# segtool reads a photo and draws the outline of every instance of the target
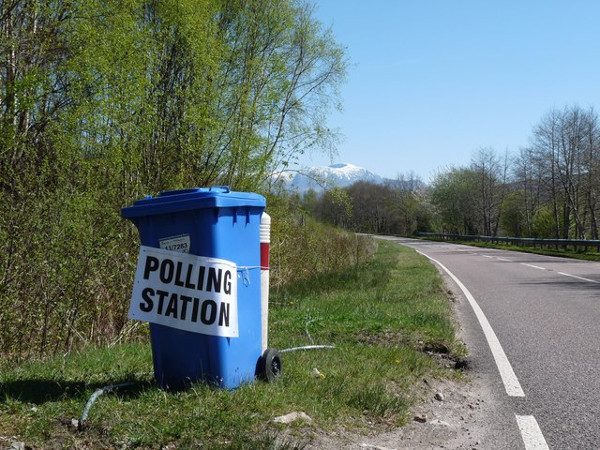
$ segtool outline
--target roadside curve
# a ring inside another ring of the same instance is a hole
[[[447,268],[440,262],[417,250],[418,253],[423,255],[436,264],[454,280],[471,306],[477,318],[485,336],[491,352],[497,365],[498,371],[503,382],[507,395],[513,397],[525,397],[523,390],[503,349],[495,333],[486,317],[473,296],[460,280]],[[526,449],[531,450],[537,449],[542,450],[549,448],[534,416],[529,416],[515,415],[516,420]]]
[[[524,397],[525,395],[509,361],[495,333],[486,317],[473,296],[460,280],[447,268],[440,262],[417,250],[418,253],[426,257],[436,264],[454,280],[471,306],[477,318],[485,336],[505,387],[507,395],[514,397]]]
[[[600,320],[600,263],[443,243],[400,238],[389,238],[414,249],[434,260],[446,276],[453,291],[460,290],[471,310],[458,313],[463,333],[474,338],[468,343],[473,362],[471,369],[476,377],[479,370],[486,370],[490,359],[501,383],[504,407],[512,416],[509,434],[515,429],[521,439],[518,446],[503,446],[502,440],[490,448],[561,449],[600,449],[600,394],[596,382],[600,367],[600,350],[597,344],[597,331]],[[497,424],[491,423],[492,434]]]

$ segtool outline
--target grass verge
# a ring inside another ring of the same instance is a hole
[[[147,343],[125,344],[111,348],[93,348],[61,357],[14,366],[4,363],[0,373],[0,448],[13,442],[23,442],[34,448],[174,448],[276,449],[302,448],[315,433],[342,428],[360,431],[375,426],[387,427],[404,424],[409,416],[409,408],[417,399],[416,381],[426,377],[447,377],[456,374],[450,361],[461,356],[464,348],[456,339],[450,304],[437,270],[412,250],[380,241],[375,259],[371,263],[339,273],[332,273],[271,292],[270,346],[282,349],[315,343],[335,345],[335,349],[290,352],[283,354],[284,373],[280,380],[271,384],[256,382],[229,391],[198,384],[185,392],[169,393],[159,389],[153,384],[151,351]],[[80,418],[87,401],[97,388],[126,381],[134,383],[125,389],[104,395],[95,402],[83,429],[74,428],[71,420]],[[294,411],[304,411],[312,420],[284,425],[273,424],[271,419]],[[315,377],[314,368],[322,375]]]

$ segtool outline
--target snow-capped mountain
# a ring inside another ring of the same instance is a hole
[[[365,181],[378,184],[385,182],[384,178],[366,169],[350,164],[342,163],[340,164],[335,164],[325,167],[315,167],[302,169],[298,171],[285,171],[278,175],[277,179],[282,182],[287,190],[303,193],[311,189],[319,192],[330,189],[334,187],[344,187],[349,186],[358,181]]]

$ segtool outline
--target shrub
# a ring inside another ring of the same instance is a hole
[[[272,217],[271,272],[271,285],[275,287],[281,286],[287,283],[305,280],[333,269],[337,270],[355,266],[372,258],[376,249],[372,239],[316,222],[299,209],[294,208],[292,203],[279,199],[267,210]]]
[[[3,213],[0,217],[0,319],[0,356],[6,358],[41,357],[82,347],[89,344],[106,345],[125,340],[139,338],[138,323],[128,321],[127,316],[139,242],[135,226],[120,218],[120,207],[131,202],[114,193],[109,197],[106,191],[68,192],[61,190],[49,193],[42,190],[16,199],[6,195],[0,198]],[[304,280],[329,270],[353,266],[372,256],[373,248],[367,239],[322,225],[304,217],[286,200],[274,197],[269,199],[268,212],[272,215],[271,284],[276,287],[292,281]]]

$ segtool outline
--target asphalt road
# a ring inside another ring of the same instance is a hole
[[[467,298],[472,294],[472,301],[465,302],[458,318],[470,344],[472,370],[487,376],[500,406],[490,425],[495,448],[557,449],[600,449],[600,263],[473,247],[408,239],[390,238],[410,247],[439,262],[454,275],[451,286]]]

